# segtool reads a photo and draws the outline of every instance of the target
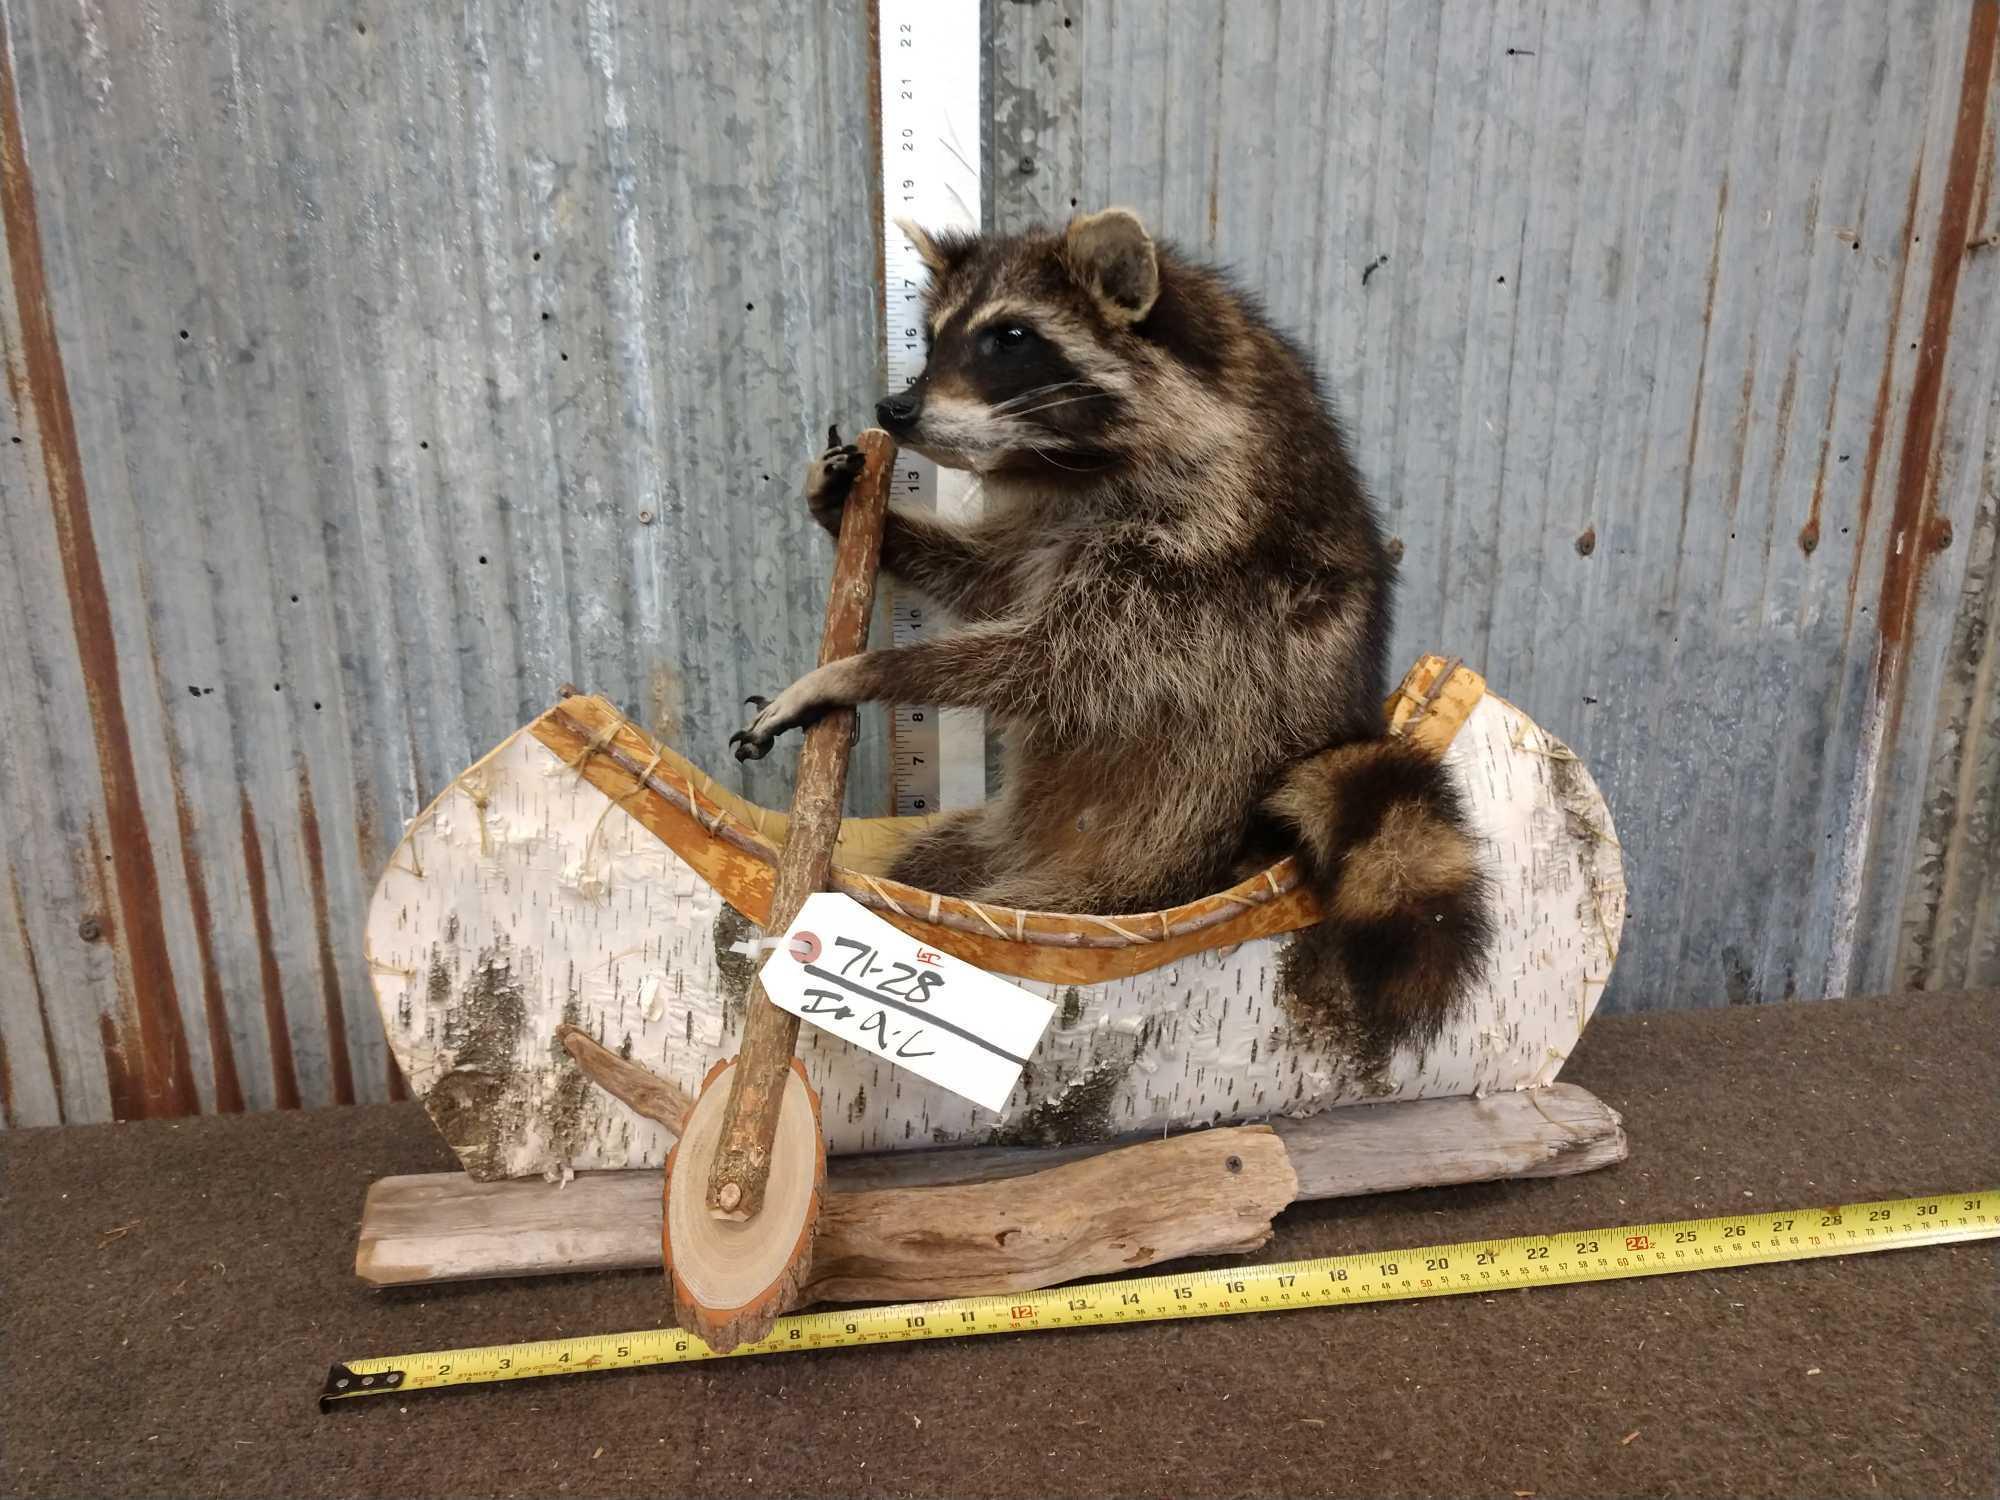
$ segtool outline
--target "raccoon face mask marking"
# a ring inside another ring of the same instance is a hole
[[[905,443],[946,466],[996,474],[1100,473],[1132,458],[1135,447],[1128,419],[1132,404],[1157,386],[1157,350],[1138,332],[1162,294],[1157,252],[1141,221],[1125,209],[1075,219],[1062,233],[978,238],[951,233],[932,234],[899,220],[932,274],[926,297],[927,366],[915,384],[878,404],[877,420]]]

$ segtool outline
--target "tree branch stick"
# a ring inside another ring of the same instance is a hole
[[[603,1047],[586,1033],[573,1025],[563,1024],[556,1028],[556,1037],[581,1070],[591,1080],[641,1116],[654,1120],[678,1136],[683,1132],[686,1119],[694,1100],[675,1084]]]
[[[755,983],[707,1189],[707,1207],[718,1216],[745,1221],[761,1210],[788,1070],[793,1059],[800,1020],[771,1003],[760,979]],[[849,758],[858,719],[854,708],[832,709],[807,728],[799,762],[786,842],[779,856],[767,933],[778,934],[790,925],[809,895],[825,887],[838,834]],[[846,503],[819,658],[820,666],[858,653],[864,648],[872,609],[889,483],[897,446],[885,431],[868,429],[858,439],[866,463]]]

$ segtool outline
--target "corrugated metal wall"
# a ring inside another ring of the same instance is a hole
[[[830,417],[863,417],[878,376],[869,23],[865,4],[490,0],[388,7],[0,0],[8,47],[0,114],[8,283],[0,302],[14,440],[0,455],[0,857],[0,1074],[12,1123],[379,1098],[395,1089],[357,949],[365,897],[403,818],[568,680],[608,692],[733,779],[722,745],[743,694],[782,683],[812,659],[828,552],[795,503],[797,472]],[[1192,248],[1227,260],[1318,353],[1404,552],[1399,653],[1455,651],[1586,755],[1619,816],[1634,909],[1611,1003],[1637,1009],[2000,977],[2000,723],[1993,684],[1996,468],[2000,468],[2000,252],[1994,183],[1994,3],[1842,3],[1148,3],[992,3],[987,214],[1001,225],[1122,201]],[[782,757],[735,783],[772,803],[787,795]],[[879,732],[856,773],[864,806],[885,792]]]
[[[1915,846],[1903,891],[1903,930],[1892,974],[1897,982],[1926,989],[2000,985],[2000,687],[2000,490],[2000,421],[1988,420],[1981,464],[1985,478],[1976,499],[1965,577],[1941,671]]]

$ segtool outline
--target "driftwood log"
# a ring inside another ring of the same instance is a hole
[[[1268,1240],[1273,1216],[1289,1202],[1498,1178],[1568,1175],[1621,1161],[1627,1148],[1617,1114],[1579,1088],[1560,1085],[1516,1094],[1365,1107],[1132,1143],[1048,1149],[963,1148],[836,1158],[830,1165],[819,1234],[800,1300],[895,1301],[1029,1289],[1160,1264],[1182,1256],[1250,1251]],[[370,1189],[356,1268],[363,1281],[383,1285],[658,1266],[661,1260],[659,1174],[648,1170],[586,1173],[560,1187],[539,1181],[479,1183],[457,1172],[387,1178]],[[560,1042],[590,1077],[670,1131],[682,1128],[691,1105],[688,1096],[569,1027]]]
[[[366,1198],[356,1259],[356,1274],[367,1284],[387,1286],[609,1270],[661,1268],[661,1175],[657,1168],[584,1172],[561,1187],[538,1179],[479,1182],[459,1172],[393,1176],[373,1183]],[[1517,1094],[1349,1108],[1263,1127],[1224,1127],[1169,1139],[1215,1144],[1247,1129],[1281,1145],[1298,1186],[1290,1201],[1359,1196],[1413,1187],[1569,1175],[1625,1160],[1627,1143],[1616,1113],[1581,1088],[1561,1084]],[[802,1303],[833,1297],[821,1288],[821,1266],[842,1266],[840,1300],[905,1301],[966,1291],[935,1257],[926,1193],[969,1182],[1001,1187],[1079,1160],[1117,1161],[1129,1148],[1097,1143],[1046,1149],[964,1147],[831,1158],[814,1261],[802,1291]],[[1136,1259],[1101,1240],[1095,1252],[1066,1258],[1052,1277],[1033,1276],[1028,1256],[1047,1258],[1041,1242],[1023,1245],[1022,1278],[1005,1284],[1020,1289],[1142,1269],[1181,1256],[1254,1246],[1251,1235],[1233,1228],[1222,1234],[1143,1240],[1157,1253]],[[994,1249],[1005,1249],[996,1236],[1040,1220],[1035,1200],[993,1197],[979,1232]],[[1163,1213],[1168,1232],[1180,1220],[1178,1197],[1152,1205],[1125,1198],[1142,1215]],[[849,1201],[868,1198],[895,1206],[895,1214],[849,1214]],[[864,1278],[853,1271],[858,1265],[878,1268]]]

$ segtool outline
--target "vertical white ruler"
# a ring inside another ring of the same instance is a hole
[[[923,368],[922,294],[929,272],[892,220],[905,216],[926,229],[979,230],[981,201],[981,0],[879,0],[879,20],[888,393],[904,390]],[[979,711],[902,704],[891,713],[890,744],[895,812],[906,815],[977,805],[985,798],[985,724]],[[899,459],[890,498],[910,506],[932,507],[945,519],[969,519],[977,512],[976,482],[963,471],[941,471],[928,460],[906,449]],[[923,639],[946,625],[928,599],[891,584],[892,642],[901,647]]]

